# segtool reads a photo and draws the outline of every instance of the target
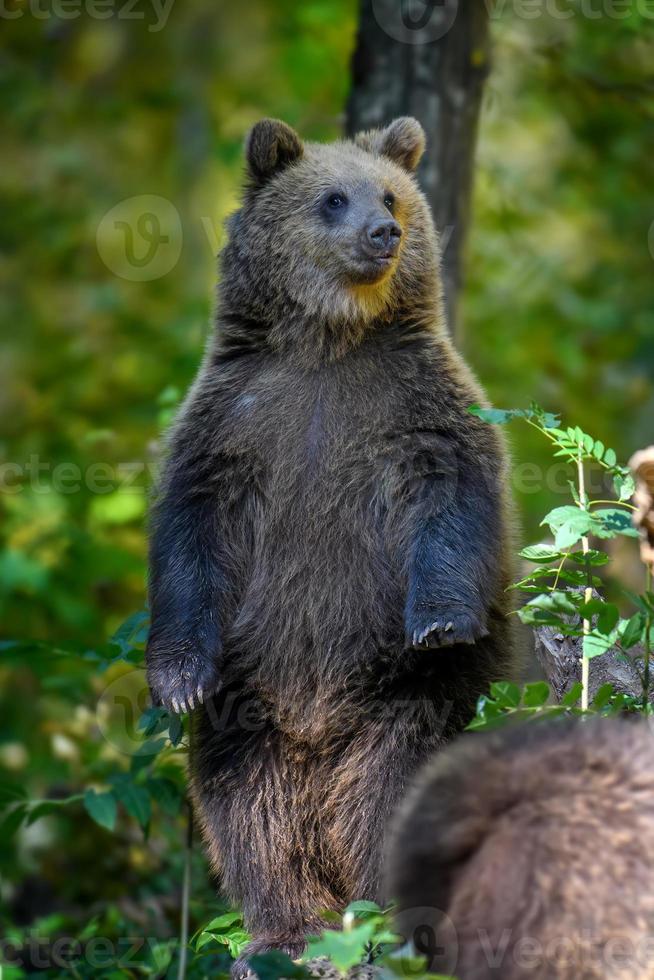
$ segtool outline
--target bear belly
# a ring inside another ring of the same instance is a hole
[[[405,590],[403,571],[392,546],[388,515],[368,481],[357,488],[331,474],[316,472],[315,465],[298,473],[295,486],[267,487],[260,523],[253,528],[249,571],[232,622],[225,625],[225,655],[242,678],[283,698],[301,677],[304,692],[321,690],[324,684],[331,684],[337,697],[338,677],[346,677],[377,659],[381,650],[402,648],[403,640],[403,613]]]

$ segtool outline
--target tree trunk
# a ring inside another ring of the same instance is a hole
[[[455,334],[457,301],[461,280],[461,254],[468,220],[476,133],[484,81],[488,72],[489,23],[485,0],[360,0],[359,30],[352,65],[352,86],[347,109],[347,130],[350,135],[359,130],[385,125],[399,115],[413,115],[424,125],[429,146],[419,170],[419,180],[431,206],[441,238],[446,315],[450,331]]]

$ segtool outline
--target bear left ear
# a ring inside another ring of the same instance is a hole
[[[250,175],[255,181],[263,183],[276,173],[303,156],[304,149],[301,139],[293,129],[282,121],[274,119],[263,119],[254,126],[246,139],[245,154]]]
[[[424,131],[420,123],[414,117],[400,117],[384,129],[358,133],[354,139],[355,143],[363,149],[369,152],[385,156],[402,167],[412,172],[415,170],[424,152],[426,144],[426,139]]]

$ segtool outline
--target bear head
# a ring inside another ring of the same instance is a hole
[[[242,207],[229,221],[229,242],[223,254],[222,286],[228,310],[268,323],[273,336],[282,339],[289,323],[311,320],[352,335],[376,320],[388,321],[402,311],[433,314],[440,302],[437,241],[429,208],[414,176],[425,147],[425,134],[417,120],[403,116],[385,128],[361,133],[351,140],[325,144],[306,143],[284,122],[266,118],[255,125],[246,141],[247,184]]]

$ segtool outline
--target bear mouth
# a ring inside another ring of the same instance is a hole
[[[354,277],[357,282],[367,284],[373,284],[382,279],[395,264],[398,256],[389,252],[373,256],[360,257],[356,264],[354,272]]]

